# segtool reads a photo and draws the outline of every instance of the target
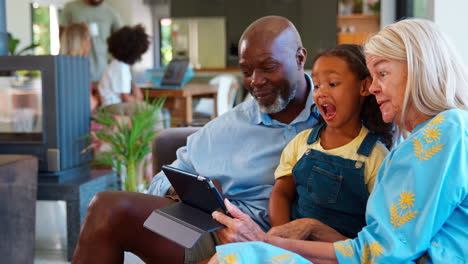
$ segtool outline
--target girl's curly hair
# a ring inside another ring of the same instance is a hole
[[[146,33],[144,27],[140,24],[133,26],[125,26],[114,32],[107,40],[108,45],[108,49],[112,56],[118,60],[131,65],[140,60],[142,55],[146,52],[149,46],[149,37]]]

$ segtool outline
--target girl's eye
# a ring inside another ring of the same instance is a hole
[[[339,85],[339,83],[334,82],[330,83],[331,88],[332,87],[335,87]]]
[[[320,88],[320,86],[318,85],[314,85],[313,88],[316,89]]]

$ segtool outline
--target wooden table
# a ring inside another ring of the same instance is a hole
[[[154,86],[148,85],[141,85],[140,87],[145,95],[147,92],[149,99],[160,97],[166,97],[166,101],[164,107],[168,108],[171,114],[171,127],[190,124],[193,122],[193,98],[212,98],[214,101],[214,109],[212,118],[216,117],[217,109],[217,97],[218,85],[211,85],[207,83],[190,83],[190,82],[179,89],[155,89]]]

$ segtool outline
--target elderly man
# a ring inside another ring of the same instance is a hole
[[[120,18],[116,12],[103,2],[105,0],[76,0],[66,4],[60,16],[60,27],[62,28],[71,24],[85,22],[88,26],[91,37],[91,47],[89,55],[90,65],[90,78],[94,86],[99,82],[102,75],[107,64],[107,45],[106,40],[112,33],[121,27]]]
[[[212,121],[188,139],[187,146],[178,150],[177,159],[172,165],[182,169],[198,173],[219,181],[222,185],[224,195],[251,217],[264,230],[269,229],[268,201],[274,180],[273,173],[279,161],[282,150],[291,139],[300,132],[314,125],[316,121],[311,114],[311,107],[313,103],[310,77],[303,72],[307,51],[303,48],[299,34],[293,24],[285,18],[270,15],[253,22],[242,35],[239,44],[239,61],[243,76],[243,83],[254,99],[241,104],[229,112]],[[174,193],[165,176],[161,173],[156,175],[149,191],[156,196],[135,193],[107,192],[101,193],[96,196],[89,208],[72,263],[122,263],[123,251],[131,251],[148,263],[193,263],[210,257],[214,252],[216,236],[207,236],[192,249],[185,249],[145,229],[143,223],[153,210],[174,202],[161,196]]]

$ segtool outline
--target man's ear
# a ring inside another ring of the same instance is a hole
[[[368,77],[361,81],[360,94],[362,96],[366,96],[370,95],[370,93],[369,89],[372,83],[372,79],[369,75]]]
[[[306,61],[307,55],[307,50],[305,48],[301,47],[299,47],[296,52],[296,60],[298,67],[299,70],[303,69],[304,66]]]

